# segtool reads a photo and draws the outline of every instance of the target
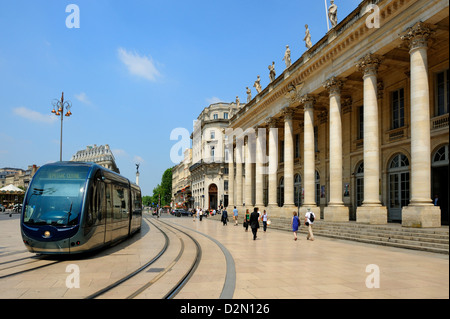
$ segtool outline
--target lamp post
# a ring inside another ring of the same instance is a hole
[[[57,99],[53,100],[52,104],[53,106],[53,110],[50,112],[56,115],[61,117],[61,122],[60,143],[60,161],[62,161],[62,146],[63,126],[63,115],[64,109],[65,107],[67,111],[65,115],[66,116],[68,117],[72,115],[71,111],[70,110],[72,106],[72,105],[70,101],[64,101],[64,92],[62,92],[61,100],[57,100]],[[57,110],[55,110],[56,107]]]

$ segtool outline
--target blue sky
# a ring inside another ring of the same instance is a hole
[[[176,164],[170,160],[170,151],[176,142],[169,139],[173,129],[182,127],[192,132],[193,122],[204,108],[217,101],[232,102],[238,94],[242,102],[246,100],[246,86],[251,87],[253,96],[257,94],[252,85],[259,74],[263,89],[269,82],[268,66],[274,60],[278,76],[286,68],[283,59],[286,44],[290,46],[292,61],[296,61],[305,51],[304,38],[305,24],[309,24],[313,45],[327,33],[324,0],[294,1],[237,0],[223,1],[77,0],[20,0],[10,1],[2,0],[0,6],[0,166],[24,168],[32,164],[42,165],[59,160],[60,120],[50,113],[52,100],[60,98],[63,90],[66,98],[72,102],[72,117],[64,117],[63,142],[63,160],[69,160],[73,154],[89,145],[110,145],[122,174],[135,181],[135,163],[140,162],[140,184],[144,195],[150,195],[166,169]],[[339,22],[359,5],[359,0],[336,0]],[[75,4],[79,7],[80,28],[66,28],[66,18],[73,12],[65,12],[68,4]]]

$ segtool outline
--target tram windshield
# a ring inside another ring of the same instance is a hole
[[[44,166],[34,176],[24,204],[24,215],[23,220],[25,224],[32,225],[39,225],[68,226],[76,225],[81,211],[86,184],[87,177],[90,167],[80,166],[66,167]]]

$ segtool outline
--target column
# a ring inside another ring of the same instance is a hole
[[[236,200],[234,204],[239,209],[241,209],[243,203],[242,190],[243,162],[243,158],[242,154],[243,142],[242,138],[236,138],[236,172],[235,183],[236,187],[235,188],[236,192],[235,196]]]
[[[253,207],[252,194],[252,162],[253,162],[251,154],[251,147],[252,139],[249,137],[247,137],[247,142],[244,147],[245,151],[245,183],[244,198],[245,208],[250,210],[249,211],[251,212]]]
[[[320,216],[320,207],[316,207],[315,196],[315,158],[314,123],[314,110],[315,98],[311,95],[303,95],[301,101],[304,105],[304,145],[303,166],[304,172],[303,176],[304,198],[304,202],[300,210],[303,216],[309,207],[313,211],[316,216]]]
[[[411,121],[410,125],[411,129],[411,172],[410,189],[411,197],[410,204],[402,209],[402,225],[406,227],[441,227],[440,217],[441,219],[440,208],[433,206],[431,198],[431,183],[430,126],[428,68],[427,56],[428,40],[433,32],[431,26],[421,22],[419,22],[405,32],[407,33],[400,38],[408,43],[410,50],[410,61]]]
[[[234,150],[233,141],[231,141],[230,143],[229,141],[228,151],[229,149],[228,156],[228,172],[229,170],[228,179],[228,211],[231,212],[234,207],[235,204],[234,197]],[[233,139],[233,136],[228,137]]]
[[[330,200],[327,207],[324,210],[324,219],[330,221],[349,221],[349,216],[348,207],[344,206],[342,198],[343,194],[342,179],[343,173],[342,162],[342,134],[341,111],[341,102],[340,91],[343,84],[342,80],[332,77],[324,83],[324,87],[329,91],[330,104],[329,109],[329,134],[330,132],[329,147],[330,165],[329,169],[330,179]]]
[[[264,163],[263,154],[263,150],[265,150],[266,142],[265,133],[266,135],[266,129],[264,128],[255,127],[256,141],[256,156],[255,160],[256,164],[255,189],[255,206],[261,209],[264,205],[263,198],[263,182],[264,172],[263,161]]]
[[[268,155],[269,159],[268,172],[268,184],[269,182],[268,191],[268,205],[270,210],[276,210],[278,206],[277,201],[277,180],[278,158],[278,138],[276,122],[273,118],[268,121],[269,131],[269,144]],[[274,212],[268,212],[272,214]]]
[[[294,110],[289,108],[283,109],[284,121],[284,203],[283,208],[289,211],[285,211],[289,217],[289,212],[292,214],[292,210],[295,208],[294,199],[294,165],[293,132],[293,118]]]
[[[377,90],[377,71],[381,61],[380,57],[371,54],[367,54],[357,64],[358,69],[364,73],[363,79],[364,97],[364,155],[364,196],[363,205],[357,208],[356,220],[358,223],[379,224],[387,224],[387,211],[386,207],[381,205],[379,198],[380,162],[379,135]]]

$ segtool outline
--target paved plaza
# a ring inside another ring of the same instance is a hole
[[[201,221],[186,217],[179,218],[164,216],[160,219],[182,228],[197,237],[203,249],[202,261],[196,273],[178,296],[179,299],[218,299],[221,291],[226,273],[235,271],[236,278],[233,299],[373,299],[412,298],[416,299],[441,298],[449,299],[449,256],[447,255],[365,244],[316,236],[314,241],[308,241],[304,234],[299,235],[299,240],[294,241],[292,232],[269,229],[265,234],[260,228],[257,240],[253,241],[251,231],[246,232],[242,225],[234,226],[232,222],[225,226],[216,220],[206,219]],[[11,219],[1,217],[0,222],[0,259],[9,258],[13,255],[22,256],[27,254],[21,241],[18,216],[14,215]],[[231,254],[236,268],[227,270],[225,259],[221,251],[211,238],[217,239]],[[150,230],[140,240],[139,245],[151,245],[154,227],[150,225]],[[51,296],[50,298],[71,297],[76,299],[76,295],[67,294],[63,296]],[[127,262],[118,255],[118,261]],[[41,294],[38,298],[47,298]],[[8,295],[3,292],[4,299]]]

